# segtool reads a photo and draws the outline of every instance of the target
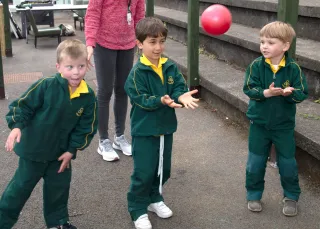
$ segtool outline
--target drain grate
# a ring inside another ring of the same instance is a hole
[[[10,73],[4,74],[4,82],[5,84],[16,83],[27,82],[31,82],[35,81],[39,79],[44,76],[43,75],[42,72],[29,72],[25,73]]]

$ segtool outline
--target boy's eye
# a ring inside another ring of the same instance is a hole
[[[80,68],[82,68],[86,65],[80,65]]]
[[[71,66],[67,66],[67,69],[72,69],[74,67]]]

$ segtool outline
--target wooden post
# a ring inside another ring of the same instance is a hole
[[[153,17],[154,15],[154,0],[146,0],[146,16],[149,17]]]
[[[6,57],[12,57],[12,50],[11,35],[10,22],[10,18],[9,20],[10,15],[8,3],[8,0],[4,0],[2,1],[3,5],[3,9],[4,21],[5,41],[5,47],[6,45],[5,51]]]
[[[199,89],[199,0],[188,0],[188,40],[187,44],[188,52],[188,80],[187,80],[190,90],[197,89]]]
[[[1,51],[1,56],[5,56],[5,40],[4,23],[3,6],[4,5],[0,4],[0,35]]]
[[[278,14],[277,16],[279,21],[282,21],[291,24],[292,27],[296,30],[298,18],[299,0],[279,0],[278,5]],[[289,52],[289,55],[294,58],[295,57],[296,49],[296,39],[294,39],[288,52]]]
[[[0,99],[5,99],[5,89],[4,82],[3,69],[2,60],[2,56],[0,56]],[[0,53],[1,51],[1,45],[0,47]]]

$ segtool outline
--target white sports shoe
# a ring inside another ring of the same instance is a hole
[[[136,221],[134,221],[135,228],[138,229],[152,229],[152,227],[151,223],[148,218],[148,215],[146,214],[141,215]]]
[[[116,137],[116,134],[114,137],[114,141],[112,146],[113,146],[114,149],[120,150],[122,151],[124,155],[129,156],[133,155],[132,154],[131,146],[126,139],[124,135],[119,136],[121,137]]]
[[[119,156],[112,147],[111,141],[109,139],[105,139],[105,140],[99,142],[99,146],[97,150],[97,151],[101,156],[102,154],[103,159],[107,161],[115,161],[120,159]]]
[[[172,216],[173,214],[173,212],[165,205],[163,201],[161,201],[159,202],[150,204],[148,207],[148,211],[154,212],[155,213],[161,218],[168,218]]]

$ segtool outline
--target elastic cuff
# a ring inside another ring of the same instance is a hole
[[[12,127],[12,129],[17,128],[19,128],[21,131],[24,127],[25,126],[21,123],[15,123]]]
[[[144,210],[140,209],[142,210],[138,210],[136,211],[130,212],[130,214],[132,221],[136,221],[140,216],[148,213],[147,210],[148,209],[142,209]]]
[[[156,98],[157,105],[160,107],[162,106],[166,106],[161,102],[161,96],[157,97],[159,98]]]
[[[75,154],[77,151],[77,149],[72,147],[69,147],[67,151],[68,152],[73,153],[71,154]]]
[[[93,40],[90,39],[86,41],[86,46],[92,46],[94,49],[96,45],[96,42]]]

